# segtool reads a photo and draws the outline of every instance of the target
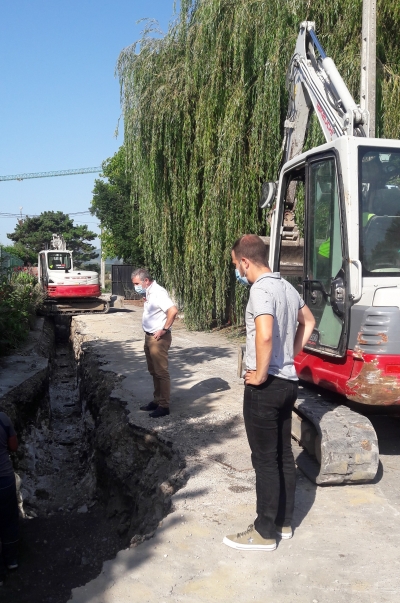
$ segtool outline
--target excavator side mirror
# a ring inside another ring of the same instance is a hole
[[[264,182],[262,186],[261,195],[259,202],[259,207],[262,209],[269,208],[272,204],[275,198],[277,190],[277,182]]]

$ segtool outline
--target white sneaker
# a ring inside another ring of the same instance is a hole
[[[223,543],[232,548],[240,550],[257,550],[272,551],[276,549],[276,539],[264,539],[256,530],[252,523],[245,532],[224,536]]]
[[[289,526],[276,526],[276,533],[280,536],[282,540],[285,539],[289,539],[293,537],[293,532],[291,527]]]

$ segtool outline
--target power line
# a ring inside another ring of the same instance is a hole
[[[16,180],[21,181],[25,179],[61,176],[81,174],[92,173],[99,173],[102,171],[102,167],[91,167],[87,168],[82,168],[66,170],[46,172],[30,173],[26,173],[14,175],[10,175],[0,176],[0,181],[7,181]]]
[[[41,216],[37,214],[31,214],[33,215],[28,214],[16,213],[6,213],[0,212],[0,217],[7,218],[21,218],[23,219],[28,217],[32,218],[37,217]],[[89,210],[86,211],[69,213],[66,215],[71,216],[79,216],[91,214]]]

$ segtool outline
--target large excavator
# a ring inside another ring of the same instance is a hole
[[[49,249],[40,251],[38,258],[38,279],[46,295],[44,306],[44,313],[48,315],[65,316],[86,313],[107,313],[110,306],[109,301],[100,297],[101,293],[98,273],[93,271],[74,270],[72,255],[72,251],[67,250],[64,237],[53,233]]]
[[[270,210],[269,264],[273,271],[279,271],[300,291],[316,320],[315,329],[303,352],[296,357],[295,364],[300,379],[343,395],[350,406],[331,403],[315,392],[304,389],[304,396],[297,401],[293,421],[293,435],[312,456],[300,453],[296,461],[309,477],[319,484],[365,482],[375,478],[379,460],[377,437],[370,421],[361,412],[372,409],[400,415],[400,140],[368,138],[369,113],[356,104],[331,58],[327,57],[317,37],[314,22],[302,22],[288,72],[289,107],[284,127],[283,158],[278,182],[263,184],[260,206]],[[310,115],[314,110],[326,140],[325,144],[303,152]],[[304,239],[295,218],[304,224]]]

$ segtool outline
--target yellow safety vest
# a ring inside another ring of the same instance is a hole
[[[329,259],[330,255],[330,238],[329,238],[319,246],[318,253],[319,255],[328,259]],[[363,227],[367,227],[366,226],[369,221],[375,214],[371,213],[363,212]]]
[[[367,224],[372,217],[376,215],[372,213],[363,212],[363,227],[366,227]]]

